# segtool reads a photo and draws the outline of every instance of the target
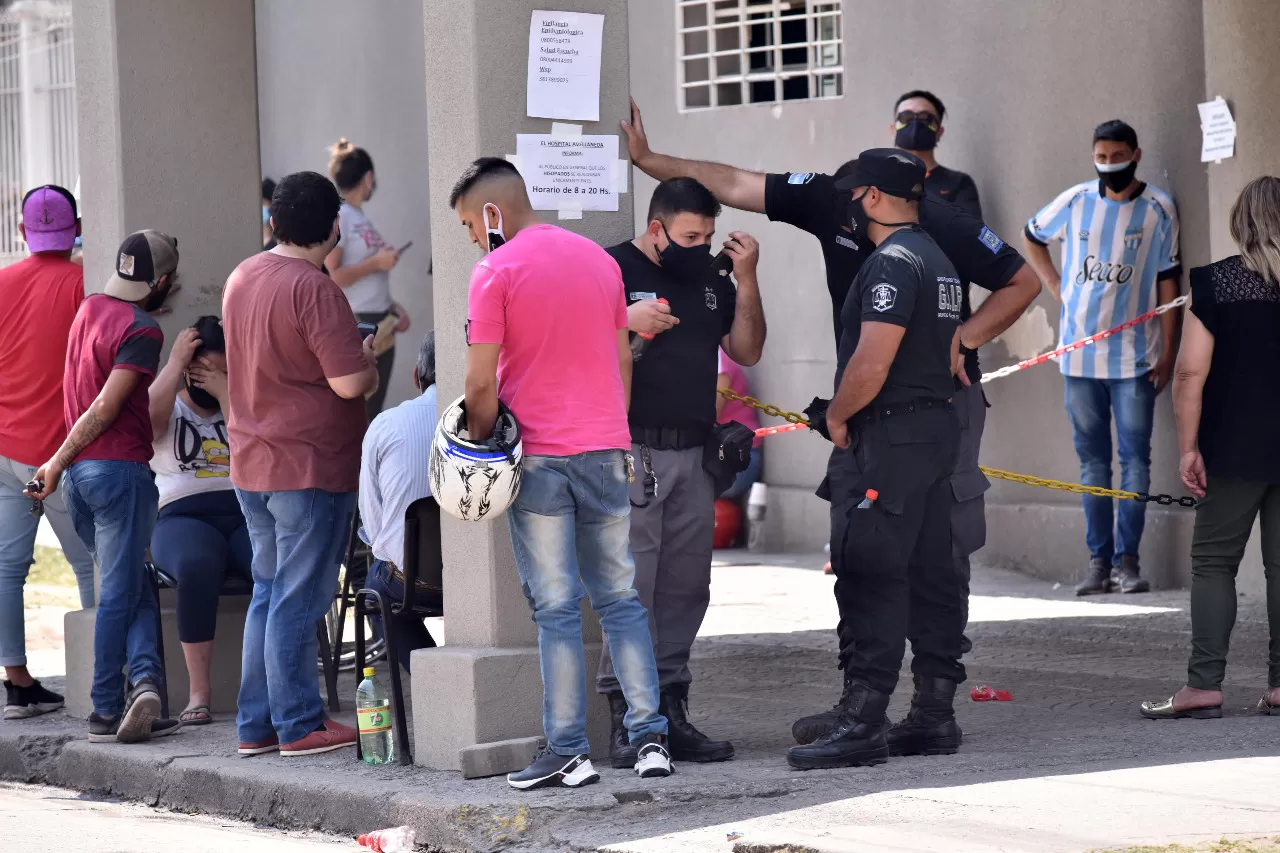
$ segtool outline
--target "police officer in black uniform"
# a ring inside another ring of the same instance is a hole
[[[985,544],[984,493],[990,485],[978,467],[979,446],[986,416],[986,402],[981,390],[977,349],[1011,326],[1040,292],[1041,281],[1029,264],[979,219],[930,192],[930,182],[925,183],[926,196],[920,205],[919,224],[957,268],[961,281],[976,284],[992,293],[976,311],[970,308],[967,286],[962,288],[960,348],[955,370],[964,387],[956,390],[954,402],[961,426],[961,452],[951,481],[952,499],[953,555],[967,601],[970,556]],[[647,174],[660,180],[679,175],[693,176],[712,191],[723,204],[765,214],[772,220],[787,222],[817,237],[823,254],[837,345],[844,330],[840,315],[852,283],[874,248],[863,235],[854,235],[848,213],[850,193],[836,189],[836,181],[847,176],[853,167],[852,160],[832,175],[809,172],[763,174],[718,163],[677,158],[651,151],[638,108],[633,102],[631,121],[622,124],[633,163]],[[808,743],[835,725],[844,696],[831,710],[801,718],[792,727],[797,743]],[[832,548],[835,552],[843,524],[840,508],[832,505]],[[852,650],[847,641],[846,616],[842,611],[840,665],[843,669]],[[851,685],[845,677],[845,693]]]
[[[960,661],[964,616],[961,586],[951,557],[950,482],[959,448],[959,423],[950,399],[954,389],[952,355],[958,344],[962,287],[954,266],[918,223],[926,169],[918,157],[898,149],[873,149],[862,153],[835,187],[852,192],[849,209],[853,233],[877,246],[855,279],[841,312],[843,331],[838,353],[835,395],[824,413],[826,426],[835,445],[826,482],[833,510],[845,519],[842,532],[831,544],[846,643],[852,647],[844,669],[850,682],[835,727],[812,743],[791,748],[787,761],[795,768],[805,769],[882,763],[889,755],[885,714],[910,635],[916,683],[943,681],[943,691],[928,691],[929,746],[956,751],[961,736],[949,701],[966,675]]]

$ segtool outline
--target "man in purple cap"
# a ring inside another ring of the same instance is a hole
[[[67,435],[63,414],[63,372],[69,331],[84,296],[83,268],[69,260],[80,228],[74,197],[63,187],[48,185],[29,191],[22,202],[23,220],[19,227],[31,253],[28,258],[0,270],[0,403],[0,666],[6,667],[4,719],[13,720],[34,717],[63,707],[63,697],[42,687],[28,670],[25,650],[23,589],[32,562],[41,509],[45,513],[77,577],[82,607],[94,606],[93,561],[76,534],[60,493],[38,508],[23,493],[24,484],[31,480],[38,466],[51,456]]]
[[[64,418],[70,434],[35,474],[27,493],[43,501],[64,481],[66,504],[77,531],[97,559],[101,579],[94,640],[93,712],[88,719],[90,742],[134,742],[174,733],[181,723],[159,718],[163,677],[158,651],[157,602],[144,569],[145,554],[157,516],[158,494],[148,465],[153,451],[148,389],[157,371],[164,335],[145,307],[159,304],[172,287],[178,263],[177,240],[149,229],[127,236],[116,254],[116,272],[105,285],[104,292],[86,297],[71,328],[64,375]],[[127,666],[128,684],[121,673]]]

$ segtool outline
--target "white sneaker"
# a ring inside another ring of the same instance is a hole
[[[589,759],[586,755],[564,756],[553,753],[547,747],[529,767],[524,770],[508,774],[507,781],[512,787],[522,790],[526,790],[544,787],[564,787],[575,788],[599,781],[599,777]]]
[[[646,735],[638,746],[637,759],[635,767],[637,774],[642,778],[655,778],[671,776],[674,771],[670,756],[662,735]]]

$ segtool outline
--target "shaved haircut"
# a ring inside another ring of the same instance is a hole
[[[513,184],[519,182],[519,192],[513,200],[522,200],[528,206],[528,199],[522,176],[513,164],[503,158],[491,157],[484,157],[473,162],[455,184],[450,195],[449,201],[451,209],[457,209],[458,203],[480,185],[500,182]]]

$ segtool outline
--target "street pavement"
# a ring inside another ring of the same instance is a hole
[[[1070,589],[990,567],[976,568],[969,633],[975,644],[958,713],[966,741],[958,756],[898,759],[876,768],[795,772],[784,764],[793,718],[829,706],[838,695],[831,579],[820,573],[821,557],[733,555],[714,567],[711,610],[695,650],[691,719],[709,735],[733,739],[738,758],[722,765],[682,765],[671,779],[648,782],[601,765],[602,782],[579,791],[514,792],[500,779],[465,782],[456,775],[417,768],[365,768],[349,754],[299,759],[236,759],[231,720],[143,746],[97,746],[83,742],[84,723],[58,716],[22,723],[0,723],[0,776],[110,793],[145,803],[345,836],[398,823],[414,825],[434,850],[765,852],[772,851],[1078,851],[1280,834],[1280,809],[1271,794],[1280,784],[1280,720],[1251,713],[1266,684],[1267,628],[1263,601],[1241,596],[1222,720],[1151,722],[1137,716],[1138,701],[1169,695],[1184,679],[1189,628],[1186,591],[1076,599]],[[972,703],[966,691],[982,683],[1013,692],[1009,703]],[[890,715],[904,714],[911,695],[906,669]]]

